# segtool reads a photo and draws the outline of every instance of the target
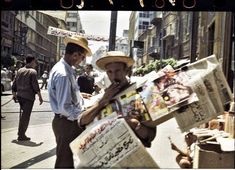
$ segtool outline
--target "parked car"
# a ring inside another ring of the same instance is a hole
[[[7,71],[6,71],[2,69],[1,70],[1,95],[2,93],[2,92],[6,91],[11,90],[11,82],[12,84],[11,80],[8,76]]]

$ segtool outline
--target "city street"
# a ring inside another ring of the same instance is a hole
[[[36,99],[31,117],[30,123],[27,132],[26,131],[27,136],[31,137],[31,141],[19,142],[17,140],[17,130],[19,118],[19,104],[12,101],[1,107],[1,115],[6,116],[5,119],[1,119],[1,169],[15,168],[19,169],[24,168],[53,168],[55,160],[55,141],[53,132],[51,127],[51,123],[53,118],[53,114],[50,110],[50,106],[48,102],[48,96],[46,90],[42,90],[42,94],[45,101],[42,105],[39,105],[38,99]],[[170,143],[167,136],[171,136],[174,143],[181,148],[185,148],[185,144],[184,142],[183,135],[177,127],[176,119],[172,119],[158,126],[157,131],[157,135],[152,144],[152,147],[147,149],[159,166],[161,168],[179,168],[175,160],[177,153],[171,150]],[[1,105],[2,105],[11,99],[13,94],[9,91],[3,93],[1,97]]]

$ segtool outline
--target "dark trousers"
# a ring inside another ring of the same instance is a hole
[[[30,117],[34,103],[34,101],[26,99],[19,97],[17,97],[19,102],[21,111],[20,112],[19,120],[18,135],[20,137],[24,137],[29,124],[30,118]]]
[[[74,168],[72,151],[71,150],[69,146],[70,143],[78,136],[82,133],[83,129],[79,128],[77,121],[70,121],[63,117],[61,119],[59,116],[55,116],[52,123],[52,126],[56,140],[57,145],[56,150],[56,159],[55,168]]]
[[[42,83],[40,90],[41,88],[42,90],[45,84],[45,89],[47,89],[47,80],[43,80]]]

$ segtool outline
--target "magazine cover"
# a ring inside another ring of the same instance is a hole
[[[140,89],[139,87],[139,92],[147,108],[151,118],[154,121],[161,118],[167,115],[170,119],[172,116],[170,116],[172,112],[180,108],[181,106],[197,101],[198,99],[190,86],[186,86],[183,82],[178,79],[177,78],[178,72],[174,72],[170,71],[172,72],[165,72],[165,74],[151,82],[146,82]]]
[[[101,110],[99,115],[97,115],[97,119],[99,120],[104,118],[108,116],[112,117],[115,116],[122,116],[122,114],[119,102],[118,101],[114,99],[115,100],[113,100],[106,106]]]
[[[146,121],[151,120],[150,116],[147,109],[146,108],[145,104],[142,99],[139,93],[135,90],[131,91],[130,91],[125,94],[121,95],[118,99],[120,103],[121,107],[121,111],[123,115],[124,116],[128,116],[136,118],[141,121]]]

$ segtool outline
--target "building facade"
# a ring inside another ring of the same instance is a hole
[[[56,19],[55,18],[45,14],[38,11],[19,11],[16,17],[20,24],[21,23],[25,24],[25,29],[27,29],[26,38],[26,42],[24,51],[22,51],[25,55],[29,53],[33,55],[37,58],[38,62],[38,75],[42,75],[44,70],[45,70],[49,71],[56,61],[57,49],[57,37],[49,35],[47,35],[47,31],[49,26],[58,27],[58,23]],[[20,25],[16,25],[16,29],[20,27]]]
[[[39,78],[45,70],[49,71],[56,61],[57,51],[57,37],[49,35],[47,35],[47,31],[49,26],[58,27],[58,21],[53,17],[45,14],[35,10],[33,11],[1,11],[2,22],[1,23],[1,56],[7,55],[10,57],[15,59],[15,62],[20,61],[24,62],[25,57],[27,54],[31,54],[37,58],[38,62],[38,67],[37,69]]]
[[[15,17],[17,13],[16,11],[1,11],[1,57],[11,57],[14,50],[13,48],[14,42],[14,29]]]
[[[79,12],[77,11],[67,11],[66,14],[65,23],[66,21],[66,26],[67,30],[79,33],[85,33],[85,31],[83,30],[80,18]]]

